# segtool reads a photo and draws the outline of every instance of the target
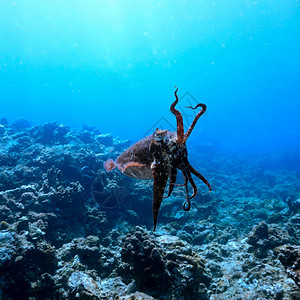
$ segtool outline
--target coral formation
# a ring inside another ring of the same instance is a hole
[[[289,276],[294,280],[298,287],[300,287],[300,247],[298,246],[285,245],[283,246],[282,246],[277,249],[278,255],[278,257],[281,262],[287,270]]]
[[[273,225],[268,226],[265,222],[261,221],[257,226],[255,226],[249,235],[247,241],[251,246],[252,244],[255,256],[262,258],[266,258],[268,249],[272,249],[278,246],[288,243],[290,239],[289,235],[287,231],[280,228],[279,226]]]
[[[153,237],[140,227],[136,227],[134,233],[128,233],[123,240],[122,245],[121,256],[124,263],[119,268],[118,272],[129,280],[134,279],[136,285],[140,290],[162,299],[194,299],[199,297],[199,289],[204,287],[207,291],[205,284],[209,286],[210,279],[205,273],[205,265],[203,259],[192,250],[193,249],[177,237],[167,235],[163,235],[158,238]],[[204,300],[204,292],[202,296]]]

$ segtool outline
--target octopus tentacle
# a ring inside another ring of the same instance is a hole
[[[199,118],[205,113],[206,109],[206,105],[201,103],[197,104],[194,108],[190,106],[188,108],[196,109],[196,108],[200,107],[202,108],[200,112],[198,112],[191,125],[187,131],[184,135],[184,143],[187,140],[195,126]]]
[[[169,191],[167,196],[163,197],[164,198],[168,198],[171,194],[173,192],[174,186],[178,186],[182,187],[187,185],[188,184],[188,180],[186,176],[184,176],[184,183],[182,184],[176,184],[177,172],[177,166],[174,171],[173,169],[169,177]],[[191,184],[193,186],[194,192],[195,190],[194,186],[195,186],[197,190],[197,188],[194,182],[194,180],[192,184],[192,181]],[[192,199],[195,195],[189,198]],[[191,179],[193,180],[192,178]]]
[[[177,167],[172,167],[171,172],[169,178],[169,191],[167,196],[163,197],[164,198],[168,198],[171,194],[174,188],[177,176]]]
[[[212,190],[210,185],[208,181],[207,181],[205,177],[196,170],[188,163],[187,165],[186,163],[186,166],[188,170],[189,171],[196,176],[205,183],[208,188],[209,188],[209,192],[210,191]]]
[[[183,210],[185,211],[189,211],[191,207],[190,199],[189,194],[188,188],[188,184],[185,185],[186,191],[186,200],[183,204]],[[182,172],[186,182],[188,182],[189,179],[188,172],[186,169],[183,168],[179,170],[183,171]]]
[[[184,177],[184,183],[182,184],[174,184],[177,186],[186,186],[188,183],[188,181],[186,177]]]
[[[188,184],[184,187],[186,187],[186,192],[187,196],[186,200],[183,204],[183,210],[185,211],[189,211],[191,208],[190,198],[189,197]]]
[[[191,199],[187,198],[183,205],[183,210],[185,211],[189,211],[191,209],[191,205],[190,200]]]
[[[193,189],[193,195],[190,197],[189,198],[190,200],[196,196],[198,191],[198,189],[192,177],[190,172],[187,169],[188,180],[190,183]]]
[[[177,124],[177,143],[182,144],[184,143],[184,136],[183,119],[181,113],[176,109],[175,108],[179,100],[177,94],[178,88],[175,86],[176,89],[174,94],[176,99],[175,100],[172,104],[170,108],[171,112],[176,116]]]
[[[157,222],[157,219],[159,211],[163,197],[164,192],[168,179],[168,172],[165,171],[164,168],[160,168],[155,166],[152,169],[154,181],[153,184],[153,215],[154,227],[153,231],[155,231]]]

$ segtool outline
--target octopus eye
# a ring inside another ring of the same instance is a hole
[[[157,142],[162,140],[162,136],[158,134],[154,133],[153,136],[154,141],[158,141]]]
[[[156,130],[153,134],[153,139],[156,141],[160,141],[162,139],[161,130],[157,129]]]
[[[168,133],[167,135],[168,131],[166,130],[161,130],[157,129],[153,134],[153,140],[157,142],[161,142],[161,141],[165,143],[169,142],[170,139]]]

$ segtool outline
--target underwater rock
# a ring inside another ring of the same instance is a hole
[[[33,286],[29,282],[36,282],[41,279],[42,274],[46,273],[53,274],[57,267],[57,261],[55,249],[50,245],[44,241],[35,243],[30,231],[23,230],[21,234],[12,233],[6,232],[4,235],[0,232],[1,243],[4,247],[5,252],[5,256],[0,255],[0,272],[2,274],[2,279],[0,285],[0,290],[2,289],[4,299],[26,299],[32,291]],[[0,254],[4,252],[1,251],[3,247],[0,247]]]
[[[300,199],[295,199],[295,197],[288,197],[287,202],[289,209],[289,213],[291,214],[295,214],[299,213],[300,209]]]
[[[79,260],[81,265],[86,266],[93,269],[97,271],[99,275],[105,277],[109,275],[115,267],[117,262],[114,259],[114,254],[111,250],[100,245],[100,239],[96,236],[89,236],[86,238],[79,238],[73,239],[71,243],[67,243],[62,246],[58,251],[58,255],[59,259],[66,262],[70,262],[75,259],[76,256]]]
[[[294,244],[299,245],[300,243],[300,214],[296,214],[289,218],[288,222],[287,223],[287,228],[288,232],[291,237],[291,243]]]
[[[253,228],[252,232],[249,235],[248,240],[247,242],[251,245],[256,246],[259,241],[262,240],[266,240],[268,237],[269,232],[268,229],[268,225],[264,222],[260,222],[257,226]]]
[[[121,252],[122,260],[128,264],[132,269],[131,273],[137,282],[137,286],[141,286],[142,289],[146,289],[152,286],[156,286],[160,290],[164,290],[165,286],[165,282],[169,279],[170,275],[166,267],[165,262],[163,258],[163,250],[157,246],[153,237],[148,235],[146,231],[141,228],[137,227],[135,232],[131,234],[129,233],[123,241],[123,244]],[[129,275],[128,270],[126,270],[122,275],[127,276]]]
[[[6,128],[2,125],[0,125],[0,137],[4,135],[6,131]]]
[[[18,130],[21,130],[31,127],[31,125],[29,121],[27,119],[23,118],[19,118],[15,120],[11,123],[11,128]]]
[[[132,141],[130,140],[122,140],[118,138],[114,138],[113,141],[113,145],[116,150],[121,152],[125,149],[131,146],[132,145]]]
[[[101,283],[98,282],[88,275],[82,272],[73,272],[69,278],[68,281],[68,285],[70,288],[72,292],[70,294],[70,299],[88,299],[92,300],[101,299]]]
[[[109,225],[107,213],[101,210],[97,207],[96,209],[86,211],[84,228],[87,235],[92,235],[96,234],[100,236],[107,232],[108,226]]]
[[[93,138],[92,133],[90,131],[86,130],[82,131],[80,131],[74,132],[72,134],[73,138],[75,135],[81,142],[86,143],[90,143],[94,141]]]
[[[192,236],[193,238],[192,244],[196,245],[200,245],[205,244],[210,242],[216,237],[217,227],[215,224],[210,221],[202,221],[197,224],[198,225],[193,226]],[[184,229],[188,229],[186,227],[185,225]]]
[[[56,187],[61,184],[61,180],[63,175],[62,174],[61,170],[60,170],[54,166],[51,167],[51,168],[47,170],[47,178],[48,182],[47,182],[49,187]]]
[[[44,125],[38,125],[30,129],[30,135],[39,143],[45,144],[45,145],[58,143],[63,144],[65,144],[67,140],[65,139],[65,135],[69,132],[70,128],[67,126],[62,125],[56,122],[52,122],[54,123],[48,123]]]
[[[4,220],[8,220],[8,218],[11,214],[11,210],[5,205],[0,205],[0,218],[2,221],[0,222],[4,222],[8,223]]]
[[[15,253],[14,252],[15,245],[14,242],[14,238],[13,233],[12,233],[8,231],[0,231],[0,269],[7,263],[11,261]]]
[[[278,258],[283,265],[287,270],[288,276],[293,279],[296,284],[300,289],[300,246],[296,246],[287,245],[276,248],[276,251],[278,255]]]
[[[96,136],[96,141],[101,144],[106,145],[104,146],[111,147],[113,144],[113,136],[112,138],[111,134],[98,134],[100,135]]]
[[[156,299],[144,293],[138,292],[137,292],[124,296],[120,297],[120,300],[154,300]]]
[[[4,125],[4,126],[8,125],[8,122],[6,118],[0,118],[0,125]]]
[[[37,280],[35,288],[33,292],[31,293],[38,299],[54,299],[55,289],[55,285],[56,283],[54,277],[48,273],[45,273],[41,275],[40,279]]]
[[[40,242],[42,243],[37,243],[34,248],[34,249],[28,251],[24,251],[23,254],[24,261],[29,268],[34,268],[38,265],[38,269],[36,270],[37,274],[42,274],[47,272],[51,274],[53,274],[57,267],[57,259],[55,249],[49,244],[45,242]]]
[[[137,226],[135,232],[127,234],[123,241],[121,253],[122,261],[125,263],[119,267],[118,272],[122,277],[129,281],[133,278],[138,288],[142,291],[154,297],[162,293],[168,298],[184,299],[187,295],[192,298],[199,296],[198,292],[200,283],[204,283],[209,285],[209,280],[204,271],[204,263],[202,258],[195,253],[183,242],[179,238],[170,236],[163,236],[156,238],[149,234],[143,229]],[[155,291],[152,289],[155,285]]]
[[[88,236],[88,237],[84,239],[85,238],[74,239],[73,242],[74,251],[73,255],[78,254],[81,262],[87,265],[94,266],[92,267],[97,268],[96,264],[99,263],[100,253],[100,248],[99,238],[95,236]]]
[[[5,166],[11,166],[15,165],[15,164],[17,160],[14,156],[8,153],[3,153],[3,152],[1,153],[0,151],[0,167]]]
[[[104,279],[101,281],[102,293],[102,298],[107,300],[112,299],[122,299],[123,297],[127,299],[128,296],[130,295],[134,296],[136,289],[134,282],[127,284],[125,284],[120,276],[108,276],[110,277]],[[148,295],[143,294],[146,296]],[[139,292],[136,293],[139,294]]]
[[[100,130],[98,129],[94,126],[93,126],[86,124],[82,124],[82,129],[83,131],[87,131],[94,132],[100,134]]]
[[[17,223],[16,229],[18,233],[19,233],[24,230],[27,231],[29,230],[29,222],[27,217],[23,216],[24,217],[21,217],[19,221]]]
[[[248,236],[247,243],[253,246],[254,254],[258,257],[263,258],[267,256],[268,249],[272,249],[278,246],[283,245],[289,242],[290,238],[288,232],[278,226],[272,224],[268,226],[265,222],[261,222],[253,228],[251,232]]]

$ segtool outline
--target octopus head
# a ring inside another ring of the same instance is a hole
[[[158,144],[168,144],[170,142],[170,138],[168,132],[168,130],[164,130],[156,129],[156,131],[154,132],[152,137],[154,142]]]

